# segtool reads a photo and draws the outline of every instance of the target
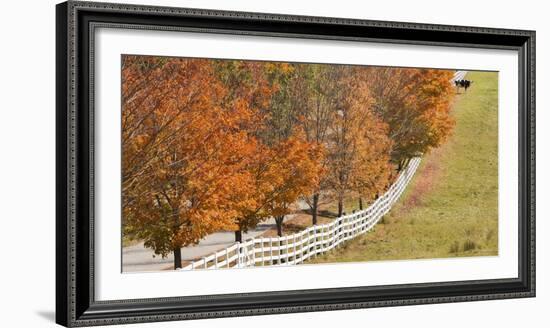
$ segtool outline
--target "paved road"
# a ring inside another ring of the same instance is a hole
[[[173,263],[174,259],[172,254],[165,258],[155,255],[151,249],[144,247],[143,242],[123,248],[122,261],[123,259],[123,272],[138,272],[157,271],[173,267]],[[190,260],[200,258],[211,254],[228,246],[232,245],[235,241],[235,235],[233,231],[230,232],[217,232],[209,235],[204,238],[196,245],[182,248],[182,260]],[[259,224],[255,229],[250,229],[247,233],[243,233],[243,240],[254,238],[264,233],[265,231],[276,227],[275,219],[271,218]],[[300,201],[299,207],[302,209],[308,208],[306,202]],[[288,215],[286,221],[293,216]]]
[[[123,272],[132,272],[155,271],[173,267],[173,253],[164,259],[160,256],[155,256],[152,250],[144,247],[143,242],[135,245],[123,248]],[[233,231],[230,232],[217,232],[209,235],[204,238],[196,245],[182,248],[182,260],[189,260],[198,258],[209,255],[214,252],[229,246],[235,242],[235,235]],[[269,219],[261,223],[255,229],[251,229],[248,233],[243,233],[243,240],[245,240],[256,237],[260,235],[267,230],[276,226],[274,219]]]

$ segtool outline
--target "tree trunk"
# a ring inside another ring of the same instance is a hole
[[[317,216],[318,218],[318,210],[319,194],[317,193],[313,195],[313,199],[311,208],[312,212],[312,225],[317,225],[318,221]]]
[[[174,256],[174,269],[182,268],[182,260],[181,249],[182,248],[178,247],[173,250]]]
[[[179,246],[175,247],[173,251],[174,255],[174,269],[182,268],[181,246],[177,245]],[[180,222],[180,217],[179,208],[177,207],[172,209],[172,215],[175,221],[175,228],[176,226],[174,233],[175,234],[179,228]]]
[[[343,198],[341,197],[339,197],[338,202],[338,217],[342,216],[343,212]]]
[[[362,197],[359,197],[359,210],[363,210],[363,201]]]
[[[235,233],[235,241],[238,242],[242,242],[242,230],[236,230]]]
[[[284,216],[279,216],[275,217],[275,219],[277,228],[277,232],[278,236],[282,237],[283,235],[283,227],[282,225],[284,220]]]

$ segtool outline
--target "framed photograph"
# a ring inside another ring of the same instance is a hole
[[[535,31],[236,12],[70,1],[57,5],[56,107],[57,155],[56,321],[63,326],[83,326],[481,300],[535,296]]]

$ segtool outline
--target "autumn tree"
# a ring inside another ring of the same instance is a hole
[[[337,81],[339,92],[334,95],[336,115],[331,123],[327,139],[327,183],[336,197],[338,208],[338,216],[343,215],[344,198],[354,192],[359,196],[361,208],[363,195],[371,195],[384,188],[387,183],[391,170],[389,163],[392,142],[387,135],[387,126],[371,109],[373,102],[368,85],[358,73],[359,68],[347,66],[340,66]]]
[[[259,139],[254,154],[247,162],[247,170],[251,175],[253,184],[248,190],[252,206],[239,208],[236,223],[238,228],[235,232],[235,241],[242,241],[242,233],[255,226],[260,222],[270,217],[275,217],[279,232],[281,232],[284,215],[288,214],[292,205],[308,190],[314,190],[320,170],[315,166],[321,155],[316,144],[307,143],[302,132],[301,127],[297,127],[297,113],[290,100],[291,89],[289,87],[294,71],[294,64],[270,62],[217,61],[216,65],[219,76],[228,90],[227,102],[231,102],[234,97],[246,99],[258,117],[262,120],[248,131]]]
[[[222,100],[225,105],[229,107],[239,105],[247,107],[254,116],[253,124],[241,127],[248,133],[257,138],[260,132],[264,130],[267,117],[266,113],[271,103],[271,99],[276,87],[267,77],[268,73],[266,63],[236,60],[214,60],[213,63],[217,77],[227,91]],[[260,179],[265,169],[260,160],[266,156],[266,148],[261,142],[256,144],[252,152],[244,164],[244,169],[251,179],[245,195],[249,201],[247,206],[237,208],[235,219],[235,240],[241,242],[243,233],[254,227],[260,222],[266,218],[263,211],[263,204],[260,194]]]
[[[414,157],[426,152],[430,149],[438,146],[444,141],[451,131],[454,123],[449,113],[453,90],[450,81],[453,76],[453,72],[448,70],[377,67],[365,69],[363,76],[369,83],[374,102],[373,109],[389,127],[389,136],[393,140],[392,161],[402,168],[410,158]]]
[[[221,229],[233,228],[237,207],[246,206],[245,190],[250,184],[250,177],[243,168],[246,158],[255,148],[254,140],[241,127],[251,125],[254,117],[243,101],[237,101],[228,106],[223,100],[227,91],[216,77],[212,66],[207,60],[134,56],[124,56],[122,74],[123,82],[122,135],[123,207],[125,229],[140,239],[157,254],[167,256],[170,252],[174,252],[174,268],[181,267],[181,247],[196,243],[208,234]]]
[[[265,123],[264,128],[260,131],[259,136],[265,144],[272,145],[278,143],[295,135],[297,131],[304,131],[300,125],[299,108],[292,102],[294,93],[293,86],[293,82],[297,75],[296,68],[299,64],[277,63],[266,63],[265,75],[267,79],[272,86],[273,92],[271,96],[269,105],[266,109],[265,116]],[[304,139],[304,135],[300,132],[300,138]]]
[[[218,230],[234,230],[236,241],[242,241],[242,234],[270,216],[276,219],[278,235],[282,235],[284,218],[293,211],[298,200],[303,196],[311,208],[312,222],[316,225],[320,198],[332,194],[338,200],[338,215],[342,215],[345,196],[358,196],[362,208],[362,199],[382,192],[389,183],[394,162],[402,168],[408,159],[439,145],[447,136],[452,126],[449,112],[452,90],[449,71],[423,69],[371,68],[339,65],[270,63],[252,61],[193,59],[140,56],[122,56],[122,206],[125,231],[139,238],[157,254],[164,256],[174,252],[174,267],[181,267],[181,247],[194,244],[207,235]]]
[[[308,142],[324,147],[327,143],[328,136],[330,132],[330,127],[336,116],[336,96],[340,91],[336,82],[339,73],[338,67],[334,65],[312,64],[296,64],[294,75],[289,87],[290,89],[289,94],[291,106],[296,109],[299,123],[304,132],[305,138]],[[321,172],[318,183],[318,187],[309,195],[304,198],[310,208],[312,217],[312,224],[317,224],[319,204],[322,191],[328,187],[326,174],[327,166],[327,157],[324,157],[320,164]]]
[[[261,193],[264,206],[263,211],[266,216],[274,217],[276,223],[278,236],[282,236],[283,232],[283,224],[285,216],[293,211],[296,203],[302,196],[307,195],[317,188],[318,182],[320,175],[320,164],[323,157],[323,149],[314,144],[305,142],[302,136],[298,133],[269,148],[272,155],[271,159],[266,160],[268,167],[264,176],[264,188]]]
[[[370,109],[367,114],[366,124],[360,139],[360,145],[358,155],[359,169],[355,171],[350,190],[357,194],[359,210],[364,210],[364,199],[373,200],[383,193],[391,182],[392,174],[395,168],[391,161],[391,153],[393,142],[388,136],[388,126],[375,114]]]

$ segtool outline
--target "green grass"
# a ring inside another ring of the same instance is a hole
[[[498,73],[482,72],[470,72],[466,78],[475,81],[471,89],[456,96],[452,113],[456,121],[456,125],[452,134],[445,144],[425,155],[419,169],[402,197],[390,213],[379,222],[372,231],[347,242],[341,247],[309,262],[318,263],[358,261],[453,257],[458,256],[491,256],[498,255],[498,112]]]

